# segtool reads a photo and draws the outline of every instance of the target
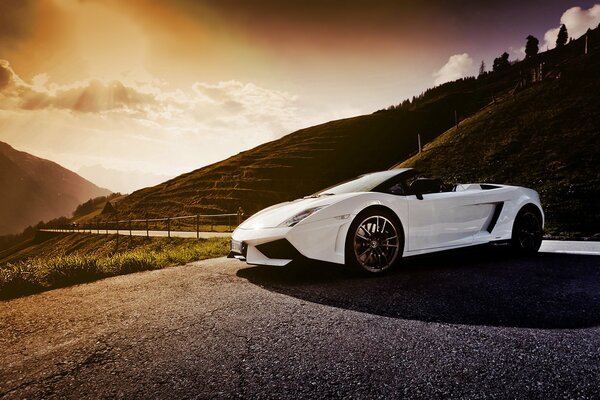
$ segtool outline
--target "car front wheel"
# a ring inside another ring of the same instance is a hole
[[[393,214],[384,210],[366,210],[355,218],[349,229],[346,244],[346,257],[349,265],[360,271],[372,274],[380,274],[390,269],[401,256],[404,243],[402,231]]]

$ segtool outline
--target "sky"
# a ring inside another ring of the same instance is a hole
[[[540,49],[553,48],[559,25],[564,22],[573,38],[600,24],[600,5],[592,1],[556,1],[388,0],[323,0],[319,1],[241,0],[0,0],[0,139],[18,149],[54,161],[113,191],[130,192],[217,161],[302,128],[340,118],[370,113],[421,93],[427,88],[466,76],[476,75],[482,60],[490,67],[494,58],[506,50],[512,60],[524,57],[525,36],[532,34],[540,39]]]

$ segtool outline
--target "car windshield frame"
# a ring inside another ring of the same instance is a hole
[[[316,197],[349,193],[366,192],[379,191],[378,189],[386,185],[387,182],[396,181],[401,176],[410,171],[415,171],[410,168],[405,168],[401,169],[391,170],[377,172],[366,174],[360,176],[343,182],[317,192],[308,197]]]

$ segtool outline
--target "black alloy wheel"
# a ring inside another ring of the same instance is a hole
[[[404,240],[402,231],[394,216],[385,210],[376,209],[372,211],[368,210],[359,214],[352,223],[348,232],[346,244],[346,258],[348,264],[363,272],[371,274],[380,274],[390,269],[402,255]]]

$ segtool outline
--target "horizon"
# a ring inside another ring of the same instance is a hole
[[[242,2],[195,2],[182,0],[166,5],[150,0],[141,0],[125,4],[114,1],[77,2],[73,0],[26,1],[0,4],[0,140],[19,150],[56,162],[104,188],[125,192],[156,184],[309,126],[368,113],[393,105],[442,83],[477,74],[482,59],[490,71],[493,59],[506,51],[512,60],[524,58],[525,37],[531,33],[540,40],[540,52],[551,47],[562,22],[574,39],[600,23],[600,5],[590,1],[568,2],[507,2],[491,5],[462,0],[448,9],[442,0],[423,5],[415,1],[374,3],[365,8],[360,2],[315,4],[259,1],[251,7]]]

